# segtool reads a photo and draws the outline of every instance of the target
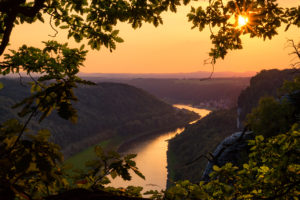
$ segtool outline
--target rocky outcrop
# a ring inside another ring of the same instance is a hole
[[[226,138],[218,145],[216,149],[213,153],[212,155],[213,159],[209,161],[204,171],[202,176],[202,180],[207,181],[209,180],[209,175],[212,171],[213,165],[216,165],[220,167],[224,165],[229,162],[233,163],[235,165],[239,166],[243,161],[247,160],[249,148],[248,145],[248,140],[253,138],[254,137],[252,133],[253,132],[245,132],[243,135],[243,132],[237,132]]]

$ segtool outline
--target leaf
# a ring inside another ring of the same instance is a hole
[[[134,158],[138,155],[136,154],[129,154],[125,156],[126,157],[124,158],[129,160]]]
[[[117,36],[119,34],[119,30],[115,30],[110,34],[113,36]]]
[[[116,171],[112,171],[110,174],[113,180],[114,179],[117,177],[117,172]]]
[[[39,131],[37,135],[37,137],[40,141],[44,141],[44,142],[48,141],[51,136],[51,135],[50,131],[46,129],[43,129]]]
[[[68,29],[70,27],[67,25],[63,25],[58,28],[64,29]]]
[[[85,48],[85,45],[83,43],[80,48],[80,52],[81,51]]]
[[[136,175],[137,175],[141,178],[145,180],[145,176],[139,171],[134,169],[133,171],[134,171]]]
[[[125,41],[123,39],[119,37],[115,37],[114,40],[119,43],[123,43]]]
[[[221,168],[216,165],[214,165],[213,168],[213,170],[217,172],[221,170]]]

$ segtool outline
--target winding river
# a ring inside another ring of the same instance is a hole
[[[137,157],[135,159],[137,166],[147,179],[144,180],[131,172],[132,177],[132,181],[125,181],[119,178],[112,180],[111,186],[118,187],[126,187],[130,185],[137,186],[141,186],[145,189],[142,191],[153,190],[160,190],[166,188],[167,174],[167,158],[168,140],[172,138],[177,134],[180,134],[185,128],[179,128],[174,131],[167,132],[156,137],[140,142],[123,153],[128,154],[137,154]],[[183,108],[198,113],[201,117],[197,120],[189,123],[191,124],[196,122],[206,115],[210,113],[210,111],[206,109],[202,109],[196,108],[186,105],[181,105],[177,104],[173,106],[181,109]]]

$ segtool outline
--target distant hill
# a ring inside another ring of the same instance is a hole
[[[80,76],[85,77],[96,77],[100,78],[119,79],[125,79],[144,78],[159,78],[157,79],[165,78],[186,79],[196,78],[197,79],[210,77],[211,73],[210,71],[196,71],[198,72],[180,73],[79,73]],[[223,78],[242,77],[249,77],[253,76],[257,73],[253,71],[243,72],[234,72],[227,71],[223,72],[214,72],[213,74],[213,78]]]
[[[68,156],[90,146],[98,143],[106,139],[112,139],[118,143],[146,133],[157,132],[172,129],[181,126],[198,117],[196,114],[185,110],[176,109],[172,106],[167,104],[146,92],[140,89],[128,85],[117,83],[102,83],[95,86],[86,86],[76,89],[75,92],[80,101],[74,104],[77,109],[79,117],[77,125],[60,118],[54,112],[40,124],[34,121],[29,125],[33,129],[45,128],[50,129],[53,135],[52,140],[63,148],[63,152]],[[0,123],[10,118],[17,116],[17,111],[9,108],[14,104],[21,100],[29,94],[29,88],[21,85],[18,79],[0,79],[4,85],[4,89],[0,90]]]
[[[95,77],[86,77],[86,78],[95,82],[103,82],[107,81],[125,83],[140,88],[165,101],[172,104],[190,104],[196,106],[210,108],[228,108],[236,106],[237,99],[241,91],[249,85],[250,78],[215,78],[207,80],[191,79],[154,79],[150,78],[130,79],[110,79]]]
[[[189,104],[200,107],[213,109],[215,108],[219,109],[230,108],[236,105],[238,97],[241,91],[249,85],[250,77],[246,77],[252,73],[238,74],[234,75],[230,72],[216,72],[212,79],[205,79],[210,76],[209,72],[195,72],[193,73],[163,74],[101,74],[97,73],[93,74],[79,73],[82,78],[96,82],[112,82],[128,84],[144,90],[170,104]],[[219,74],[224,74],[219,76],[224,78],[217,78]],[[230,73],[233,76],[229,76]]]

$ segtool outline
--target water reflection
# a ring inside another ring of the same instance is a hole
[[[205,109],[197,108],[187,105],[175,104],[172,106],[182,109],[186,109],[194,112],[200,115],[200,118],[189,123],[189,124],[193,124],[197,122],[199,119],[209,114],[212,111]]]
[[[180,134],[185,128],[179,128],[174,131],[168,132],[164,134],[160,135],[155,138],[146,141],[140,142],[125,152],[123,153],[127,154],[134,153],[138,154],[135,160],[139,169],[143,173],[147,180],[144,180],[132,173],[132,181],[125,181],[119,178],[112,180],[111,186],[116,187],[126,187],[130,185],[137,186],[141,186],[145,189],[142,191],[153,190],[160,190],[166,188],[167,172],[167,156],[168,140],[172,138],[177,134]],[[197,113],[202,117],[206,116],[210,111],[205,109],[194,108],[190,106],[184,105],[174,105],[175,107],[180,108],[184,108],[193,111]],[[197,120],[190,123],[194,123],[199,120]]]

